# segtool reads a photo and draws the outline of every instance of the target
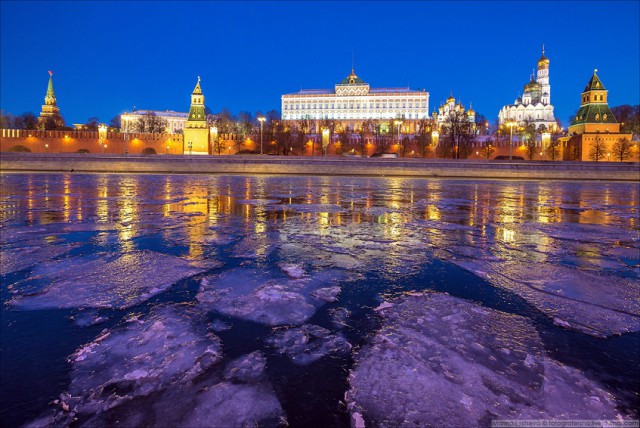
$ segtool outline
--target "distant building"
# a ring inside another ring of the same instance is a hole
[[[329,119],[342,121],[352,124],[369,119],[391,120],[396,119],[412,120],[429,118],[429,93],[425,91],[413,90],[406,88],[372,88],[356,75],[353,69],[351,73],[332,89],[304,89],[298,92],[282,95],[281,99],[282,113],[283,120],[289,120],[312,119],[316,120]]]
[[[42,107],[38,122],[41,129],[45,129],[45,124],[48,120],[52,120],[56,127],[60,127],[64,126],[64,121],[60,114],[60,110],[57,105],[52,78],[52,71],[48,71],[50,76],[45,97],[45,103]]]
[[[166,131],[168,133],[173,134],[182,132],[186,123],[188,117],[188,113],[171,111],[171,110],[160,111],[154,110],[134,110],[130,113],[123,113],[121,116],[121,132],[126,133],[136,133],[139,120],[145,117],[148,113],[152,113],[167,122]]]
[[[568,129],[568,136],[559,140],[563,146],[563,160],[594,160],[593,148],[597,143],[599,147],[599,161],[612,161],[619,160],[613,148],[619,140],[626,139],[630,145],[630,159],[637,159],[638,153],[637,146],[632,144],[633,135],[620,133],[620,126],[608,105],[608,92],[597,75],[596,69],[581,95],[581,106]]]
[[[432,117],[437,126],[438,131],[440,131],[450,115],[459,113],[464,114],[470,125],[469,129],[475,133],[475,112],[471,106],[467,111],[460,101],[457,104],[455,98],[451,95],[446,101],[446,103],[440,106],[437,112],[434,110]]]
[[[200,84],[200,78],[198,75],[198,80],[191,97],[191,104],[187,119],[183,130],[184,138],[184,154],[189,154],[206,155],[211,153],[209,141],[209,128],[206,117],[204,102],[205,99]]]
[[[554,115],[554,108],[550,101],[551,89],[549,81],[549,60],[544,54],[544,48],[543,46],[542,55],[537,64],[537,76],[531,75],[530,80],[524,87],[524,92],[522,97],[518,97],[512,105],[507,105],[502,108],[499,113],[499,124],[502,125],[508,122],[516,122],[521,126],[527,122],[532,123],[538,128],[542,125],[549,130],[556,122]]]

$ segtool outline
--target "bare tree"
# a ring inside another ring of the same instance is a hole
[[[367,136],[371,137],[374,132],[374,123],[372,119],[368,119],[363,121],[358,131],[359,137],[358,143],[359,149],[361,156],[365,155],[366,146],[367,142]]]
[[[606,147],[604,142],[598,135],[591,144],[591,146],[589,154],[589,158],[594,161],[597,162],[600,160],[604,159]]]
[[[443,135],[447,136],[447,144],[445,148],[445,154],[450,153],[453,158],[460,159],[463,151],[467,151],[467,147],[463,147],[466,150],[461,150],[461,143],[467,146],[469,141],[468,137],[472,134],[472,124],[468,119],[468,117],[465,112],[456,110],[457,111],[451,111],[446,117],[442,127]]]
[[[304,118],[297,121],[296,120],[297,136],[298,145],[301,151],[301,155],[304,156],[305,147],[307,136],[311,133],[312,122],[308,115],[307,117]],[[315,149],[314,144],[312,144],[312,156]]]
[[[135,125],[135,131],[141,133],[166,133],[167,121],[163,118],[158,117],[154,112],[148,112],[139,118]]]
[[[322,155],[324,156],[326,153],[328,145],[331,142],[338,124],[337,120],[331,119],[323,119],[320,124],[320,128],[321,136],[324,129],[328,130],[329,136],[327,141],[322,137],[321,143],[322,145]]]
[[[613,145],[612,150],[615,158],[619,159],[620,162],[627,160],[631,157],[631,150],[632,146],[630,141],[626,137],[619,138]]]
[[[424,118],[417,123],[418,129],[417,140],[421,153],[422,157],[425,158],[427,153],[427,148],[431,147],[432,143],[431,134],[432,130],[436,128],[433,120]]]
[[[493,145],[493,139],[489,139],[484,142],[482,147],[481,152],[486,159],[488,160],[495,151],[495,147]]]

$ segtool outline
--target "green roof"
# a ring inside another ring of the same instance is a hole
[[[570,126],[591,123],[609,123],[613,124],[618,123],[610,109],[606,103],[592,103],[584,105],[580,108]]]
[[[204,121],[206,120],[205,109],[203,105],[192,105],[190,108],[189,112],[188,121]]]
[[[344,79],[340,82],[341,85],[358,84],[364,84],[365,82],[355,74],[353,69],[352,68],[351,74]]]
[[[596,73],[597,70],[596,70],[585,88],[583,92],[586,92],[594,90],[605,90],[604,86],[598,77]]]
[[[45,96],[45,100],[46,104],[53,105],[55,105],[56,100],[54,90],[52,78],[52,73],[53,72],[49,71],[50,77],[48,84],[47,91]]]

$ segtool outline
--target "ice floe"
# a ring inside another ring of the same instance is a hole
[[[328,298],[339,293],[339,285],[348,275],[336,270],[323,271],[300,279],[294,279],[282,276],[272,272],[248,268],[237,268],[212,276],[202,278],[200,290],[196,298],[206,308],[230,316],[274,326],[287,324],[300,325],[307,321]],[[318,293],[320,289],[326,289]]]
[[[205,331],[201,315],[185,305],[176,307],[162,307],[155,309],[148,315],[132,321],[122,327],[106,332],[92,342],[79,348],[69,359],[72,364],[71,382],[69,386],[67,404],[78,413],[95,413],[118,405],[137,396],[144,396],[176,382],[192,380],[222,359],[220,340],[216,336]]]
[[[493,419],[615,419],[618,415],[612,395],[578,370],[560,364],[545,355],[543,345],[534,327],[524,318],[492,310],[443,294],[406,295],[395,300],[392,305],[384,305],[379,311],[383,316],[383,325],[372,341],[357,354],[355,367],[349,377],[350,389],[345,396],[354,421],[364,420],[374,426],[467,426],[490,425]]]
[[[51,308],[83,308],[83,307],[124,309],[140,303],[166,290],[178,280],[200,273],[203,269],[192,266],[190,262],[177,257],[147,250],[120,254],[104,253],[60,260],[38,265],[27,279],[12,286],[14,297],[11,302],[16,307],[29,310]],[[36,283],[42,286],[38,294],[22,295],[22,289],[32,289]]]
[[[458,260],[456,264],[485,279],[495,286],[503,288],[515,293],[555,320],[557,324],[596,336],[604,337],[614,334],[640,330],[640,283],[635,280],[612,275],[599,275],[571,267],[548,264],[534,264],[523,262],[496,262],[476,260]]]
[[[267,344],[273,346],[279,353],[284,354],[294,363],[300,365],[307,365],[317,360],[330,354],[345,354],[350,352],[351,346],[341,334],[333,334],[328,330],[316,325],[307,324],[300,327],[289,328],[277,331],[267,340]]]

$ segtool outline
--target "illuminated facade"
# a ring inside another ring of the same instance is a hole
[[[420,91],[407,88],[372,88],[355,74],[353,68],[350,74],[332,89],[304,90],[294,93],[282,95],[281,100],[282,116],[283,120],[297,120],[306,119],[321,120],[325,119],[346,122],[360,122],[369,119],[389,120],[398,118],[406,120],[429,119],[429,93],[424,90]]]
[[[171,111],[169,110],[164,111],[148,110],[135,110],[130,113],[123,113],[121,116],[121,131],[125,133],[137,133],[137,124],[139,120],[144,118],[147,114],[151,113],[167,122],[166,132],[172,134],[182,132],[187,121],[188,113]]]
[[[568,129],[569,136],[560,140],[564,147],[563,156],[564,160],[580,160],[584,161],[595,160],[593,154],[593,148],[596,143],[600,146],[599,160],[612,161],[621,160],[615,156],[614,144],[625,138],[631,145],[633,135],[620,133],[620,125],[614,116],[608,105],[608,92],[597,75],[596,69],[581,95],[581,105]],[[636,160],[638,156],[637,146],[632,145],[627,160]]]
[[[45,125],[45,122],[50,119],[54,122],[56,127],[64,126],[64,121],[60,114],[60,110],[57,104],[53,85],[52,76],[52,71],[48,71],[50,76],[46,93],[45,98],[45,103],[42,107],[40,115],[38,119],[39,127],[44,129]]]
[[[522,97],[518,97],[512,105],[504,106],[499,113],[499,120],[500,126],[509,122],[516,122],[522,126],[527,122],[532,123],[538,128],[543,125],[546,129],[550,129],[556,122],[554,115],[554,108],[550,101],[551,89],[549,81],[549,60],[544,54],[544,48],[543,46],[542,55],[537,64],[537,76],[531,75],[530,81],[524,86],[524,92]]]
[[[435,110],[432,114],[432,118],[437,125],[437,129],[440,131],[450,115],[460,113],[465,115],[470,125],[469,129],[475,132],[475,112],[471,106],[467,111],[464,107],[461,102],[456,103],[455,98],[451,95],[446,101],[444,105],[440,106],[437,112]]]
[[[185,124],[183,132],[184,136],[184,154],[205,155],[210,154],[209,135],[209,129],[206,117],[204,103],[205,99],[200,84],[200,78],[198,75],[198,80],[191,97],[191,104],[187,120]]]

